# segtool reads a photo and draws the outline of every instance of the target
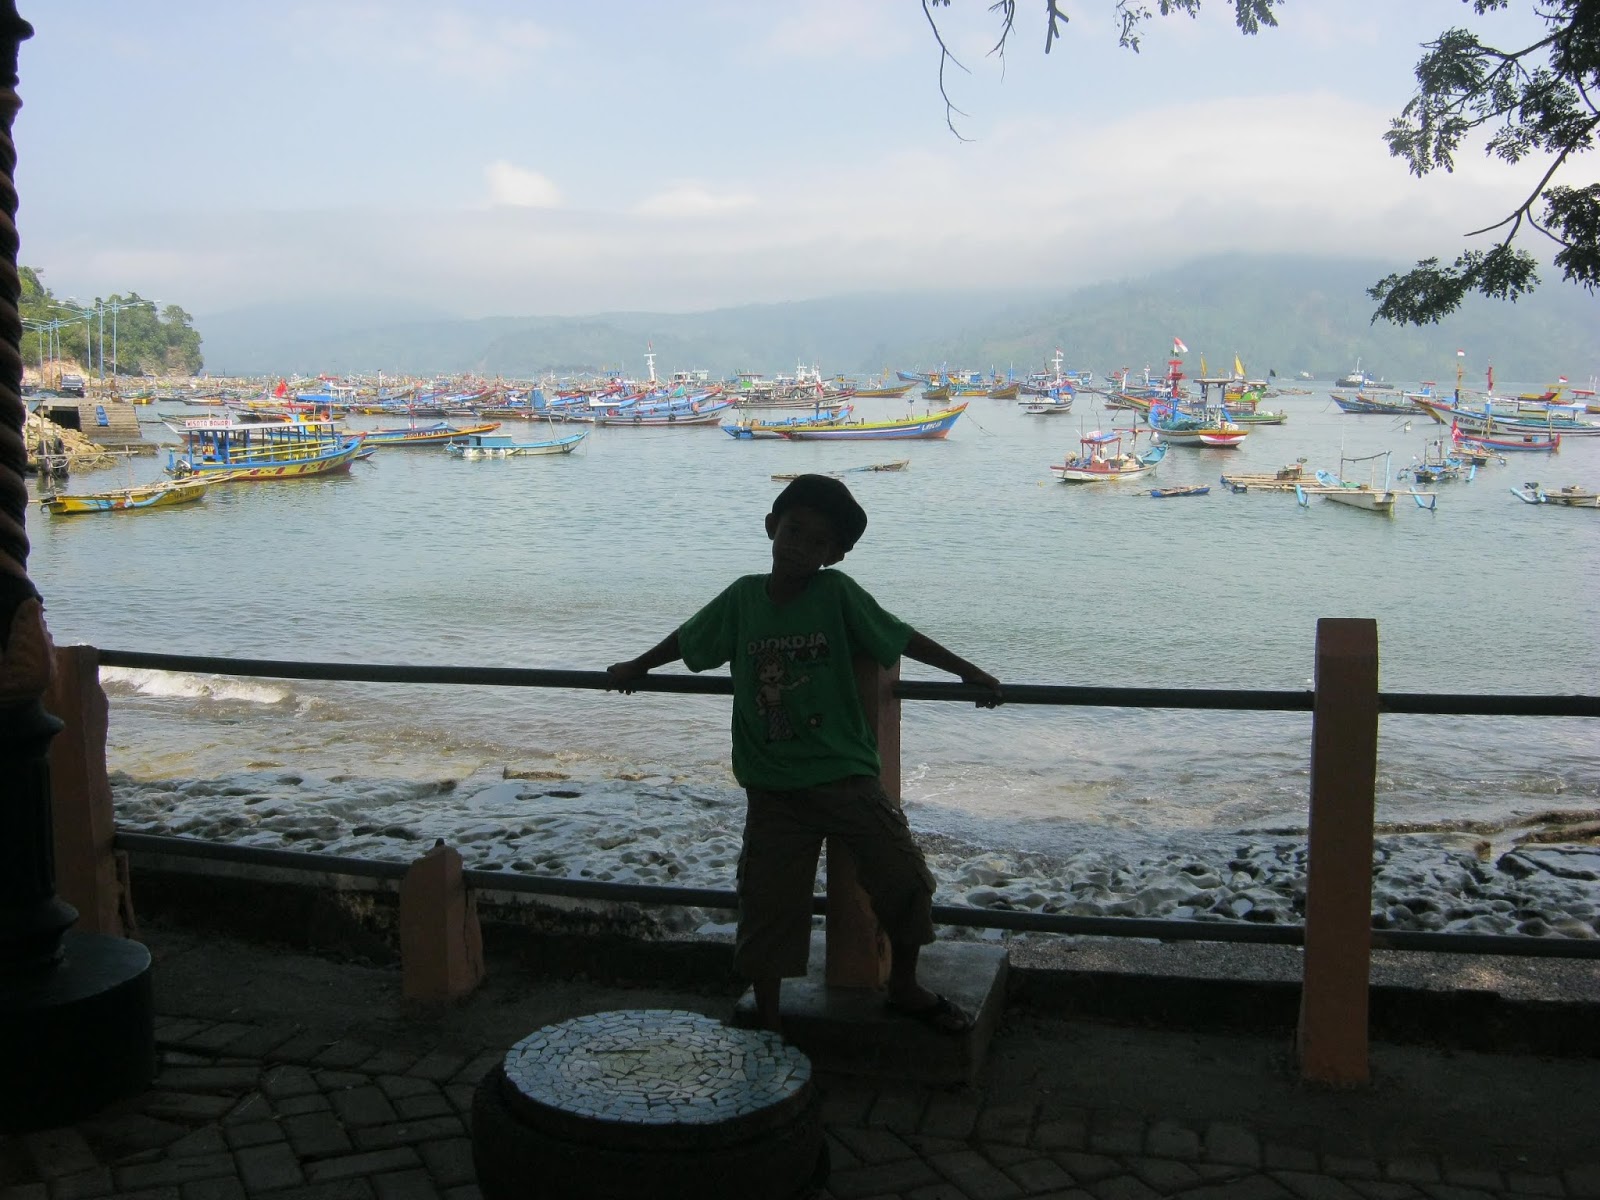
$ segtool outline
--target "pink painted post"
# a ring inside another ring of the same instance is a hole
[[[867,897],[857,881],[855,863],[846,846],[834,839],[827,839],[827,904],[825,924],[825,981],[829,986],[875,988],[887,981],[890,964],[890,949]],[[886,670],[868,657],[857,657],[854,663],[857,685],[869,727],[876,737],[881,763],[880,779],[887,795],[898,804],[900,797],[900,702],[892,693],[899,676],[898,662]]]
[[[485,976],[481,933],[474,894],[467,889],[462,876],[463,861],[459,853],[441,841],[411,865],[401,882],[399,917],[404,999],[433,1007],[448,1003],[472,992]]]
[[[78,930],[121,937],[137,936],[127,886],[126,856],[114,851],[115,821],[106,765],[107,699],[98,679],[98,653],[92,645],[55,647],[55,675],[44,697],[45,706],[62,720],[63,727],[50,744],[51,811],[58,894],[79,911]]]
[[[1368,1041],[1371,929],[1371,884],[1378,721],[1378,649],[1376,620],[1321,618],[1317,624],[1303,983],[1296,1047],[1303,1079],[1344,1087],[1369,1081]]]

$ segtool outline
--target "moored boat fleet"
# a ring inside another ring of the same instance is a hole
[[[1024,415],[1060,416],[1087,394],[1111,423],[1080,435],[1062,461],[1044,464],[1050,475],[1068,484],[1111,484],[1150,477],[1175,448],[1234,449],[1262,428],[1285,425],[1289,414],[1263,407],[1276,392],[1266,380],[1250,380],[1236,355],[1232,372],[1185,375],[1182,344],[1176,340],[1164,374],[1067,370],[1059,350],[1047,370],[1018,378],[1015,372],[901,371],[857,384],[804,366],[770,383],[752,372],[715,384],[705,372],[681,372],[661,381],[647,353],[648,378],[518,385],[467,378],[371,386],[370,381],[321,379],[293,388],[284,380],[255,396],[218,395],[225,413],[164,422],[182,441],[168,452],[165,481],[75,495],[52,491],[39,499],[51,513],[126,512],[192,503],[214,484],[312,478],[348,471],[352,463],[384,449],[432,449],[461,460],[564,456],[579,450],[592,429],[720,429],[736,441],[930,440],[946,438],[977,397],[1015,403]],[[1557,453],[1564,438],[1600,436],[1600,426],[1585,419],[1593,392],[1497,395],[1464,391],[1457,389],[1373,387],[1329,394],[1341,413],[1386,416],[1437,422],[1441,432],[1395,473],[1392,450],[1308,469],[1305,456],[1273,473],[1224,472],[1219,479],[1228,493],[1285,492],[1307,507],[1314,498],[1374,513],[1393,514],[1397,495],[1409,494],[1421,508],[1437,508],[1436,484],[1471,482],[1483,467],[1505,464],[1512,453]],[[1550,490],[1529,483],[1509,490],[1526,503],[1595,508],[1594,492],[1576,484]],[[1154,498],[1207,495],[1210,485],[1179,483],[1145,489]],[[349,416],[405,417],[372,429],[349,429],[342,422]],[[908,401],[901,413],[860,406],[863,401]],[[541,424],[520,437],[503,426],[518,420]],[[908,459],[849,470],[901,470]],[[1115,424],[1127,412],[1131,425]]]

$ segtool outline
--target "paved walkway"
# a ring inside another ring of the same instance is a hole
[[[833,1172],[825,1196],[843,1200],[1009,1200],[1147,1200],[1154,1197],[1335,1200],[1600,1195],[1600,1063],[1374,1046],[1374,1086],[1344,1094],[1301,1087],[1289,1071],[1286,1037],[1254,1038],[1113,1027],[1015,1011],[1006,1016],[978,1087],[936,1090],[835,1077],[822,1079]],[[474,1085],[518,1037],[555,1019],[618,1007],[677,1007],[726,1016],[732,996],[536,980],[496,963],[489,984],[466,1003],[435,1019],[407,1013],[398,1000],[398,973],[169,931],[145,931],[155,956],[161,1069],[154,1088],[72,1127],[0,1139],[0,1200],[82,1200],[111,1195],[139,1200],[477,1200],[467,1122]]]

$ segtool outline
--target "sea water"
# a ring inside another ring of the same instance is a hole
[[[385,447],[343,477],[216,487],[201,504],[115,516],[29,517],[30,567],[56,640],[127,650],[334,662],[598,669],[650,647],[734,577],[769,565],[763,519],[786,471],[840,471],[869,514],[868,531],[841,567],[917,628],[1010,683],[1302,690],[1310,688],[1318,617],[1376,617],[1384,691],[1593,694],[1600,667],[1593,602],[1600,589],[1600,513],[1519,503],[1510,486],[1600,485],[1600,438],[1567,438],[1557,454],[1514,454],[1468,481],[1437,484],[1437,511],[1420,511],[1403,489],[1392,518],[1264,490],[1235,495],[1218,481],[1223,472],[1270,472],[1303,456],[1308,472],[1387,451],[1394,476],[1445,430],[1427,418],[1343,415],[1321,390],[1269,400],[1290,414],[1286,426],[1257,427],[1237,450],[1173,446],[1152,476],[1124,483],[1066,486],[1049,474],[1088,431],[1131,422],[1082,394],[1072,415],[1030,416],[1015,402],[976,398],[945,441],[739,442],[714,429],[596,428],[573,456],[463,462],[435,449]],[[728,769],[727,698],[518,689],[348,684],[108,670],[109,757],[123,814],[134,826],[363,853],[383,851],[383,828],[450,837],[542,820],[589,844],[610,828],[709,823],[696,864],[736,855],[739,796]],[[903,719],[903,791],[914,826],[981,854],[1123,854],[1304,836],[1311,727],[1308,714],[906,704]],[[1600,809],[1600,730],[1584,719],[1386,716],[1381,723],[1377,818],[1383,828],[1506,845],[1532,831],[1561,828]],[[155,459],[72,479],[82,491],[157,475]],[[560,872],[566,850],[542,861],[510,849],[505,866]],[[924,410],[915,399],[863,401],[869,417]],[[1154,500],[1149,487],[1209,483],[1207,495]],[[1345,466],[1348,478],[1384,480],[1382,459]],[[507,422],[517,438],[549,437],[549,427]],[[853,470],[904,457],[904,472]],[[906,677],[940,678],[911,662]]]

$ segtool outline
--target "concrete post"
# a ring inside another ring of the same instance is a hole
[[[94,646],[56,647],[54,680],[44,699],[47,708],[65,723],[49,747],[57,892],[79,912],[77,929],[116,936],[137,936],[125,882],[128,874],[124,857],[114,850],[115,822],[105,758],[108,704],[98,679],[98,656]]]
[[[475,897],[465,886],[462,875],[463,861],[459,853],[441,841],[411,865],[401,882],[399,918],[404,999],[428,1005],[446,1004],[469,994],[484,979],[483,949]]]
[[[855,863],[847,847],[837,839],[827,839],[827,886],[825,980],[829,986],[873,988],[882,986],[888,979],[891,958],[889,944],[872,910],[869,899],[857,880]],[[900,702],[892,693],[899,676],[899,662],[886,669],[863,655],[854,661],[857,686],[869,728],[876,738],[881,762],[880,780],[888,796],[898,804],[900,798]]]
[[[1347,1087],[1369,1081],[1368,1035],[1371,929],[1371,886],[1378,721],[1378,646],[1375,620],[1321,618],[1317,624],[1303,982],[1296,1046],[1301,1076],[1310,1081]]]

